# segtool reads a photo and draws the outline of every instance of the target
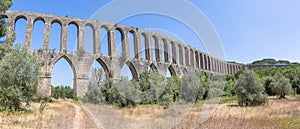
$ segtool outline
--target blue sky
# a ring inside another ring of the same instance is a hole
[[[224,51],[226,60],[244,63],[249,63],[258,59],[268,58],[283,59],[298,62],[300,61],[300,7],[300,1],[296,0],[211,0],[190,0],[190,2],[200,9],[209,19],[215,28],[223,44]],[[91,15],[95,13],[99,9],[111,1],[105,0],[88,0],[82,1],[58,0],[14,0],[14,5],[9,9],[51,14],[89,19]],[[205,46],[203,46],[193,33],[189,32],[188,28],[184,26],[180,26],[178,22],[168,18],[157,15],[145,15],[132,17],[120,23],[129,26],[134,26],[145,29],[154,28],[159,28],[172,32],[182,40],[203,51],[206,52]],[[69,69],[67,73],[70,74],[72,73],[66,62],[60,61],[55,68],[55,72],[58,76],[53,78],[52,82],[56,85],[62,84],[71,85],[72,83],[72,76],[62,77],[61,74],[66,74],[64,70]],[[191,20],[198,18],[194,17],[190,14],[185,15],[191,15]],[[43,40],[38,38],[36,42],[40,42]],[[173,6],[171,4],[164,6]],[[22,37],[22,33],[18,34]],[[54,33],[53,37],[57,37]],[[196,45],[192,43],[198,43]],[[61,73],[58,71],[64,71]]]

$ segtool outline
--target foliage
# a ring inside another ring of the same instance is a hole
[[[31,53],[25,48],[21,49],[20,47],[17,47],[5,55],[2,60],[0,64],[0,101],[1,109],[10,112],[19,111],[23,108],[22,105],[23,102],[28,106],[32,100],[34,95],[36,95],[38,85],[40,81],[40,70],[41,66],[35,54]]]
[[[66,98],[70,99],[73,98],[73,89],[69,86],[52,86],[51,89],[51,96],[56,99],[60,98],[64,99]]]
[[[237,79],[236,88],[236,93],[238,97],[238,101],[239,105],[247,105],[245,106],[259,105],[267,102],[267,97],[264,93],[264,89],[265,90],[260,80],[254,72],[249,70],[245,70],[243,74],[240,75],[238,81]]]
[[[197,99],[197,101],[204,99],[206,99],[208,95],[210,88],[211,82],[209,78],[205,73],[206,72],[203,71],[196,73],[197,76],[201,83],[202,83],[204,92],[203,95],[204,96],[198,95],[196,99]]]
[[[236,80],[234,76],[230,75],[226,75],[226,79],[225,86],[223,92],[224,90],[224,94],[223,95],[228,97],[236,95],[235,94],[235,86]]]
[[[224,93],[223,92],[225,85],[226,77],[223,75],[215,75],[213,78],[211,85],[210,90],[207,97],[209,99],[218,97],[222,97]]]
[[[275,83],[272,83],[276,81],[275,80],[273,77],[266,77],[264,80],[264,85],[266,93],[270,96],[273,96],[277,94],[275,93],[274,92],[272,89],[274,87],[273,84]]]
[[[284,76],[279,73],[280,74],[276,74],[274,78],[274,81],[271,82],[271,86],[273,86],[271,88],[274,94],[279,96],[279,98],[285,98],[285,95],[289,94],[291,91],[291,85],[289,79],[284,77]]]
[[[181,88],[180,99],[184,101],[185,102],[195,102],[197,100],[201,100],[203,97],[205,90],[201,81],[195,73],[191,73],[184,75],[182,78],[181,84]]]
[[[11,0],[1,0],[0,3],[0,13],[2,13],[8,9],[13,3],[13,1]],[[7,32],[6,27],[6,22],[2,19],[0,21],[0,38],[6,35],[6,30]],[[1,18],[2,18],[4,17],[0,17]]]

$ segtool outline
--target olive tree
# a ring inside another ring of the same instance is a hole
[[[290,79],[287,78],[282,75],[282,74],[279,73],[275,75],[274,78],[275,81],[271,82],[272,86],[271,84],[272,87],[271,88],[273,92],[274,93],[276,94],[274,95],[278,95],[280,99],[283,98],[285,98],[285,95],[290,94],[291,90],[291,88]]]
[[[249,106],[258,105],[262,104],[267,102],[267,95],[263,92],[265,91],[264,87],[262,83],[258,77],[253,71],[249,70],[245,70],[239,77],[236,84],[236,93],[238,97],[238,104],[242,106],[243,105]]]
[[[19,111],[23,108],[21,103],[25,103],[27,107],[32,100],[34,95],[36,95],[39,82],[40,82],[40,71],[41,65],[37,57],[34,53],[29,52],[26,48],[20,49],[20,47],[17,47],[5,55],[2,60],[0,64],[0,103],[1,109],[10,112]]]

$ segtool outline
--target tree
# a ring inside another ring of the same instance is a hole
[[[11,8],[12,3],[13,4],[12,0],[1,0],[0,3],[0,13],[4,13],[10,6]],[[2,19],[1,19],[0,24],[0,38],[1,38],[6,35],[6,30],[7,30],[6,26],[6,22]],[[4,17],[0,17],[1,18],[2,18]]]
[[[238,97],[238,104],[242,106],[244,105],[249,106],[255,105],[259,105],[267,102],[267,95],[264,94],[264,90],[265,90],[260,80],[254,72],[249,70],[245,70],[243,74],[240,75],[238,81],[237,79],[236,88],[236,93]]]
[[[196,74],[194,73],[190,73],[188,74],[187,74],[182,77],[181,86],[181,91],[180,96],[181,100],[182,100],[186,102],[196,102],[196,100],[204,99],[203,98],[203,96],[205,91],[203,85],[203,84]]]
[[[0,64],[0,103],[1,109],[10,112],[19,111],[23,108],[21,104],[24,103],[28,106],[32,100],[34,95],[36,95],[39,82],[40,82],[40,71],[41,65],[37,57],[34,53],[30,53],[26,48],[20,49],[20,47],[17,47],[5,55],[2,60]]]
[[[271,86],[272,86],[271,88],[274,93],[279,96],[280,100],[281,98],[285,98],[285,95],[289,94],[291,91],[291,87],[290,80],[282,75],[282,74],[279,73],[275,75],[274,80],[276,81],[271,82]]]

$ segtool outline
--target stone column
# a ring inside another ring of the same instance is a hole
[[[184,59],[183,48],[181,44],[179,46],[178,44],[179,53],[179,57],[180,65],[183,65],[184,64],[184,60],[182,59]]]
[[[171,41],[172,47],[172,60],[173,64],[177,64],[177,54],[176,50],[177,46],[176,43],[172,42]]]
[[[60,52],[62,52],[66,53],[67,51],[67,44],[68,40],[67,42],[68,36],[68,24],[66,23],[62,23],[62,28],[61,39],[60,48]]]
[[[112,30],[109,30],[108,35],[109,40],[108,38],[109,41],[108,42],[109,56],[114,57],[116,57],[116,38],[114,29],[110,29]]]
[[[190,56],[189,51],[187,47],[185,47],[185,58],[186,66],[189,66],[190,64],[190,60],[189,62],[190,58],[189,54]]]
[[[128,36],[128,31],[124,31],[124,33],[122,41],[122,57],[125,56],[124,58],[127,59],[131,58],[130,57],[130,46],[131,48],[130,44],[130,40]],[[124,52],[124,56],[123,54]]]
[[[137,32],[133,33],[135,34],[135,38],[134,43],[135,47],[134,45],[135,54],[135,58],[139,60],[142,60],[143,56],[142,58],[142,46],[141,37],[139,33]]]
[[[170,63],[170,47],[169,40],[166,40],[164,43],[164,47],[165,57],[165,61],[166,63]]]
[[[12,37],[14,33],[15,23],[15,17],[11,18],[12,17],[8,17],[8,21],[7,32],[7,38],[5,39],[9,39],[14,38]]]
[[[162,48],[161,37],[158,37],[158,38],[155,44],[156,57],[156,61],[158,62],[162,62]]]
[[[32,39],[32,33],[33,25],[33,21],[32,17],[27,17],[26,32],[25,41],[24,45],[29,49],[31,49]]]
[[[78,32],[78,43],[77,48],[78,52],[85,52],[84,43],[84,31],[85,27],[82,23],[79,25]]]
[[[93,38],[94,42],[94,46],[93,44],[94,48],[94,54],[100,55],[101,53],[101,39],[100,32],[101,34],[99,26],[96,26],[94,29],[94,37],[93,35],[94,39]]]
[[[50,36],[50,32],[51,22],[50,20],[45,20],[44,31],[44,40],[43,49],[47,51],[49,51]]]

